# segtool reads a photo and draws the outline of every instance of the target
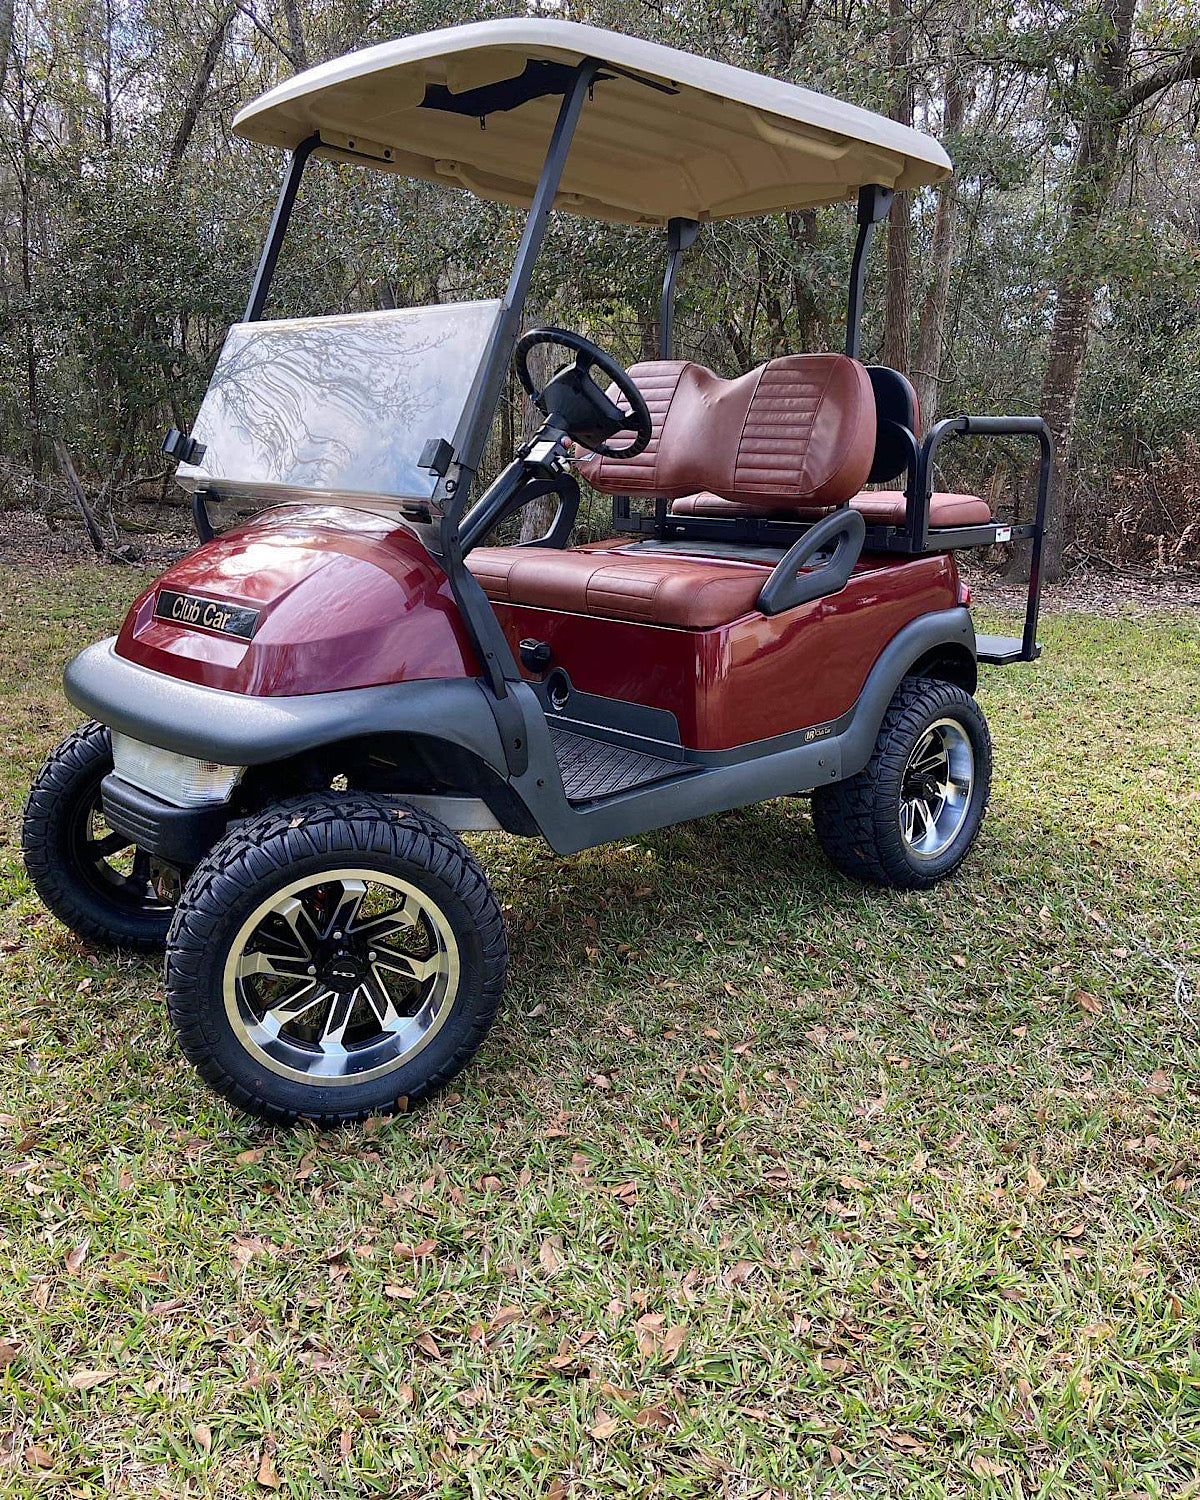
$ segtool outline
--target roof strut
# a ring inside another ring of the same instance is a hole
[[[659,358],[663,360],[672,358],[675,285],[679,264],[682,258],[682,253],[694,243],[700,228],[699,221],[690,218],[672,217],[667,223],[668,255],[660,302],[659,329]]]
[[[861,187],[859,191],[857,216],[858,232],[852,261],[848,299],[845,354],[858,360],[861,350],[861,332],[860,325],[866,254],[874,234],[876,225],[889,213],[895,190],[872,184]]]

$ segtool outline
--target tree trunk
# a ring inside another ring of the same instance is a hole
[[[308,68],[309,64],[307,46],[297,0],[284,0],[284,9],[288,32],[290,59],[296,72],[300,72]]]
[[[15,0],[0,0],[0,91],[2,91],[7,77],[8,62],[11,49],[14,23]]]
[[[916,353],[912,375],[917,393],[923,431],[928,431],[937,419],[939,400],[945,316],[947,307],[958,212],[957,181],[952,177],[940,188],[930,248],[930,278],[920,312]],[[961,131],[966,95],[957,69],[952,63],[946,74],[942,139],[952,138]]]
[[[1039,408],[1055,442],[1052,500],[1047,520],[1043,554],[1043,577],[1051,582],[1061,577],[1064,548],[1065,477],[1068,470],[1081,375],[1086,355],[1098,274],[1092,262],[1092,252],[1116,176],[1119,143],[1124,119],[1116,100],[1127,73],[1136,0],[1106,0],[1107,29],[1094,58],[1089,88],[1084,93],[1088,106],[1080,123],[1079,142],[1070,178],[1067,221],[1054,291],[1054,316]],[[1036,463],[1026,475],[1024,515],[1032,517],[1037,485]],[[1010,571],[1019,576],[1028,576],[1029,548],[1016,549]]]
[[[211,80],[221,54],[229,25],[237,9],[236,0],[220,12],[194,76],[192,86],[167,157],[166,174],[171,177],[179,168],[193,134],[210,87]]]
[[[911,201],[908,192],[897,192],[888,215],[887,259],[883,363],[905,373],[908,368],[911,312],[910,289],[910,245]],[[904,125],[912,126],[914,97],[912,84],[911,27],[905,0],[888,0],[888,57],[893,93],[891,117]]]
[[[56,439],[54,444],[55,452],[59,467],[73,501],[82,519],[90,541],[97,556],[104,557],[106,553],[106,545],[70,456],[64,444]]]

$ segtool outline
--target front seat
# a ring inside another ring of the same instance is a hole
[[[639,456],[626,462],[587,454],[578,467],[591,484],[604,492],[678,499],[706,491],[737,507],[739,514],[805,510],[819,516],[847,502],[865,484],[874,458],[876,434],[875,401],[866,368],[844,355],[818,354],[777,358],[736,379],[724,380],[705,367],[686,361],[653,361],[634,366],[630,371],[646,398],[655,424],[651,442]],[[742,560],[691,557],[618,539],[597,545],[564,549],[478,547],[467,554],[466,563],[492,601],[679,628],[711,628],[753,611],[771,566]]]

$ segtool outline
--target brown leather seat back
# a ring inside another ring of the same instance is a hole
[[[736,379],[724,380],[702,365],[680,361],[652,361],[635,365],[629,371],[648,401],[655,429],[646,451],[630,461],[581,455],[579,470],[595,488],[608,493],[659,496],[672,499],[705,491],[756,513],[800,506],[824,511],[842,504],[861,489],[872,466],[876,437],[875,399],[865,366],[841,354],[807,354],[777,358]]]

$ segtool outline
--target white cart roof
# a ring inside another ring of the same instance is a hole
[[[323,154],[369,160],[380,168],[468,189],[481,198],[527,206],[540,174],[562,93],[530,97],[512,108],[491,108],[484,129],[462,96],[529,75],[527,83],[552,82],[555,70],[591,57],[639,76],[602,75],[580,118],[555,206],[594,218],[659,225],[674,215],[705,220],[821,205],[852,197],[863,184],[909,189],[940,181],[952,171],[949,158],[935,139],[879,115],[804,88],[643,40],[567,21],[507,19],[442,29],[367,48],[305,71],[247,105],[234,120],[235,135],[290,149],[319,131]],[[493,105],[498,96],[480,93],[478,103]]]

